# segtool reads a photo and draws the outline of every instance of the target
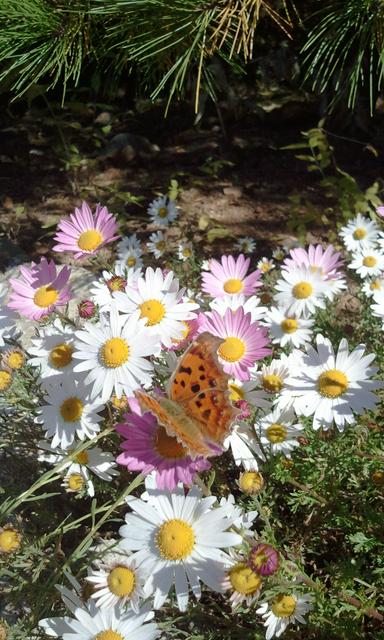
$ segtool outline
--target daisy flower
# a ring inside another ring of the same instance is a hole
[[[140,600],[145,599],[146,595],[144,591],[143,586],[147,576],[143,571],[141,567],[137,567],[136,561],[125,552],[124,554],[116,552],[107,554],[103,561],[98,563],[97,569],[91,570],[89,574],[85,579],[93,585],[93,592],[90,597],[95,600],[96,607],[107,608],[116,606],[123,607],[130,606],[135,613],[139,614],[139,606]]]
[[[5,369],[12,371],[19,371],[24,367],[26,360],[25,354],[23,350],[17,347],[9,347],[0,353],[1,356],[0,361],[0,366]]]
[[[249,370],[254,366],[256,361],[270,354],[271,350],[265,347],[268,343],[266,328],[261,327],[258,323],[252,323],[251,314],[246,312],[240,307],[237,311],[233,312],[228,308],[223,317],[216,311],[207,313],[204,325],[204,330],[223,339],[218,349],[217,354],[225,372],[241,380],[250,380]]]
[[[10,309],[6,306],[7,294],[7,288],[0,286],[0,347],[4,346],[4,339],[9,339],[15,337],[17,330],[16,326],[17,314]]]
[[[263,585],[261,577],[253,572],[248,565],[243,555],[232,553],[230,555],[230,564],[226,571],[222,584],[223,590],[231,592],[229,599],[233,610],[244,602],[248,608],[258,599]]]
[[[240,473],[238,481],[238,485],[241,491],[250,495],[258,495],[263,489],[265,484],[264,479],[260,472],[255,470],[251,470]]]
[[[39,320],[45,316],[53,312],[57,307],[66,305],[71,298],[71,293],[68,285],[68,281],[70,274],[70,269],[65,265],[58,273],[55,263],[52,261],[48,262],[44,256],[38,265],[32,262],[31,267],[23,266],[20,267],[21,279],[10,278],[10,284],[12,288],[8,304],[8,307],[17,311],[22,315],[33,320]]]
[[[284,593],[279,593],[273,600],[271,604],[265,602],[255,611],[263,618],[266,629],[266,640],[270,640],[274,637],[280,637],[284,632],[289,624],[294,624],[298,622],[302,624],[306,623],[304,616],[307,613],[313,608],[312,603],[313,598],[310,594]]]
[[[64,325],[60,319],[56,318],[51,325],[39,329],[38,333],[38,337],[31,339],[32,346],[28,350],[33,357],[29,358],[28,364],[34,367],[40,367],[40,376],[43,382],[51,381],[54,376],[63,376],[69,373],[72,374],[74,362],[73,357],[75,335],[72,328]]]
[[[275,260],[282,261],[286,255],[289,250],[288,246],[284,245],[283,246],[279,246],[272,252],[272,256]]]
[[[226,450],[231,449],[235,464],[238,466],[243,466],[244,469],[248,471],[258,471],[258,460],[264,461],[264,456],[256,439],[255,433],[247,423],[243,422],[239,422],[234,425],[229,436],[224,441],[224,446]]]
[[[257,268],[264,274],[268,273],[275,268],[275,264],[274,264],[273,260],[263,257],[257,263]]]
[[[153,253],[156,259],[162,258],[167,249],[167,240],[166,235],[161,231],[152,233],[149,237],[149,241],[146,246],[147,246],[149,252]]]
[[[281,395],[287,388],[287,382],[290,375],[292,375],[293,366],[293,362],[291,357],[281,354],[280,359],[274,359],[268,364],[262,364],[259,371],[256,367],[251,371],[251,380],[254,380],[271,399],[274,405],[282,409],[288,407],[292,402],[289,396],[282,398]]]
[[[312,339],[312,328],[314,325],[314,320],[310,319],[297,317],[293,314],[287,312],[285,308],[277,307],[273,307],[269,310],[266,310],[265,317],[265,321],[261,323],[267,327],[273,343],[279,344],[283,348],[287,346],[298,348]]]
[[[268,394],[265,391],[258,388],[258,383],[253,380],[243,381],[233,378],[228,381],[228,388],[230,392],[229,398],[234,403],[242,401],[246,402],[254,407],[258,407],[264,409],[268,409],[270,406],[270,402],[268,398]]]
[[[267,310],[265,306],[260,306],[260,298],[253,296],[247,298],[242,294],[229,295],[227,294],[221,297],[216,298],[209,303],[211,308],[216,311],[223,317],[228,309],[235,311],[241,307],[243,308],[244,313],[250,313],[252,322],[259,321],[263,318]]]
[[[116,292],[114,296],[118,309],[123,313],[130,314],[137,313],[146,325],[149,336],[156,336],[164,346],[171,347],[173,341],[178,341],[184,337],[185,327],[185,321],[195,318],[194,310],[199,308],[199,304],[189,301],[183,301],[184,290],[179,288],[179,283],[171,270],[165,277],[160,267],[155,270],[148,266],[144,276],[139,278],[137,282],[137,290],[131,288],[123,292]]]
[[[233,522],[227,516],[223,507],[212,508],[217,499],[213,496],[202,498],[200,489],[193,487],[186,495],[181,484],[171,493],[155,489],[153,478],[148,477],[146,481],[147,501],[129,496],[126,500],[132,511],[125,516],[126,524],[119,529],[122,539],[120,546],[123,550],[136,551],[134,556],[137,561],[149,575],[144,588],[147,592],[154,591],[154,606],[156,610],[163,605],[174,583],[179,610],[186,611],[189,596],[188,581],[196,598],[201,598],[200,579],[214,591],[221,591],[223,569],[227,556],[221,549],[241,544],[242,539],[239,534],[227,531]]]
[[[339,277],[343,274],[337,270],[345,264],[340,253],[336,251],[333,245],[328,245],[324,251],[323,245],[318,245],[309,245],[307,250],[301,247],[294,248],[290,250],[290,258],[286,258],[282,264],[281,268],[289,271],[293,268],[299,266],[309,267],[314,271],[319,271],[326,279],[330,278]]]
[[[362,289],[367,297],[373,297],[376,292],[384,290],[384,277],[379,276],[371,280],[367,279],[363,282]]]
[[[142,251],[141,244],[140,240],[138,238],[136,233],[134,233],[129,236],[123,236],[117,246],[117,251],[119,259],[123,261],[126,250],[135,250]]]
[[[97,204],[94,216],[89,206],[84,200],[80,209],[76,208],[74,214],[70,214],[69,219],[61,219],[58,225],[58,231],[53,239],[59,243],[53,246],[53,250],[57,252],[63,252],[67,251],[74,252],[74,259],[81,258],[96,254],[101,247],[119,238],[117,233],[118,227],[117,222],[113,215],[109,213],[108,209],[104,206]]]
[[[155,470],[156,484],[158,488],[172,490],[181,482],[187,485],[191,485],[196,473],[210,468],[210,463],[200,455],[193,460],[188,454],[187,449],[174,437],[168,435],[164,427],[158,423],[156,418],[151,412],[147,412],[142,415],[133,414],[123,414],[124,422],[116,425],[116,429],[124,439],[120,447],[124,450],[116,459],[119,464],[126,466],[129,470],[142,472],[145,476]]]
[[[293,407],[297,415],[313,416],[313,429],[321,428],[328,429],[334,421],[339,430],[343,431],[346,424],[352,424],[356,421],[354,414],[360,415],[366,410],[374,409],[378,400],[374,392],[383,386],[383,383],[370,378],[378,371],[377,367],[370,366],[375,357],[374,354],[364,355],[365,345],[359,345],[349,354],[348,349],[348,341],[342,338],[336,356],[330,341],[319,334],[316,338],[317,350],[310,345],[306,346],[307,353],[293,351],[293,356],[298,363],[294,373],[288,381],[286,393],[293,398]]]
[[[379,227],[375,222],[359,214],[355,218],[351,220],[339,230],[339,234],[344,244],[349,251],[356,252],[363,249],[372,248],[376,245],[379,233]]]
[[[119,399],[124,394],[128,396],[133,395],[134,390],[142,386],[149,386],[152,380],[153,366],[146,357],[154,354],[158,341],[157,335],[151,335],[145,325],[145,321],[140,319],[138,312],[134,313],[128,318],[120,316],[113,305],[109,317],[101,314],[99,326],[87,322],[83,330],[76,332],[77,340],[75,344],[76,350],[73,355],[75,359],[83,361],[74,367],[74,372],[88,372],[84,383],[92,385],[91,399],[101,396],[101,402],[107,402],[114,392]]]
[[[358,275],[362,278],[378,276],[384,271],[384,256],[381,251],[369,248],[353,254],[352,261],[348,264],[349,268],[355,270]]]
[[[187,261],[192,257],[194,252],[193,250],[193,246],[192,242],[184,242],[186,243],[181,243],[178,247],[178,258],[183,261]]]
[[[122,609],[117,605],[106,609],[99,609],[91,599],[85,605],[78,595],[67,589],[61,588],[62,598],[73,617],[68,616],[42,619],[38,624],[47,635],[68,640],[126,640],[131,637],[137,640],[153,640],[159,636],[160,632],[155,623],[144,624],[153,618],[153,612],[149,612],[147,607],[137,613],[130,609],[126,610]]]
[[[175,202],[171,200],[166,196],[161,196],[152,201],[149,206],[147,212],[149,216],[152,223],[163,226],[167,226],[177,218],[178,214]]]
[[[85,488],[86,488],[89,495],[94,495],[94,491],[89,487],[87,482],[82,473],[80,473],[80,469],[79,465],[74,464],[72,470],[66,473],[61,484],[65,489],[66,493],[82,493]]]
[[[8,370],[4,368],[0,368],[0,392],[6,392],[11,386],[14,378],[12,373],[8,368]]]
[[[314,272],[308,267],[296,267],[288,271],[282,271],[282,278],[277,281],[275,285],[276,293],[274,298],[278,306],[285,307],[288,313],[294,314],[298,316],[314,314],[317,307],[324,308],[325,304],[324,298],[327,285],[322,275],[318,271]]]
[[[263,286],[260,280],[261,272],[257,270],[247,275],[250,263],[250,259],[240,254],[236,260],[232,255],[222,257],[220,262],[214,259],[209,260],[209,272],[204,271],[202,274],[202,291],[213,297],[221,297],[226,294],[230,295],[241,294],[248,296],[253,295],[258,287]]]
[[[22,536],[18,530],[14,529],[11,525],[7,525],[4,527],[0,528],[0,554],[8,554],[15,553],[20,548],[22,540]]]
[[[234,246],[234,247],[242,253],[247,254],[252,254],[256,247],[256,243],[254,239],[252,237],[246,236],[238,239]]]
[[[248,531],[253,525],[254,521],[258,515],[258,511],[250,511],[244,512],[242,508],[236,504],[234,496],[230,494],[226,497],[222,497],[220,500],[220,506],[225,508],[227,517],[231,519],[234,527],[239,530],[243,533]]]
[[[261,442],[265,450],[269,450],[273,454],[283,453],[286,457],[290,458],[290,454],[295,447],[299,446],[298,437],[302,436],[303,428],[301,424],[295,422],[295,415],[293,411],[288,409],[284,410],[275,409],[270,413],[257,420],[255,427],[259,432]]]
[[[89,400],[89,390],[80,382],[76,382],[68,376],[62,379],[61,384],[47,389],[45,398],[46,404],[40,407],[37,411],[36,423],[42,424],[47,438],[52,438],[51,446],[66,449],[73,444],[76,437],[80,439],[91,438],[101,429],[99,424],[103,418],[98,414],[105,408],[100,402],[94,403]]]
[[[90,295],[95,304],[97,304],[101,312],[109,312],[110,307],[113,300],[113,293],[116,291],[125,291],[126,287],[136,287],[138,278],[141,276],[141,269],[127,268],[124,264],[117,262],[112,272],[103,271],[102,275],[102,279],[94,283],[93,287],[90,290]]]
[[[142,251],[140,242],[137,238],[136,234],[123,238],[117,245],[118,260],[117,262],[123,267],[133,268],[137,269],[142,267],[143,263],[142,258]]]

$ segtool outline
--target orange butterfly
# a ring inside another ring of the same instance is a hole
[[[167,397],[149,395],[141,390],[134,392],[143,410],[148,410],[154,414],[169,436],[173,436],[185,447],[193,458],[199,455],[207,457],[221,453],[223,449],[223,441],[230,432],[231,426],[239,411],[232,406],[229,399],[228,383],[229,377],[223,370],[218,360],[217,351],[221,339],[203,332],[181,357],[177,367],[170,380]]]

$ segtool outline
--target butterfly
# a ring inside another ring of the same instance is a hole
[[[168,435],[176,438],[187,450],[189,455],[194,458],[199,455],[207,457],[222,453],[224,440],[229,433],[239,410],[233,407],[229,399],[228,383],[229,377],[223,370],[218,360],[217,350],[222,340],[208,333],[202,333],[191,345],[181,357],[169,383],[168,393],[166,397],[152,395],[136,389],[135,395],[143,411],[148,410],[155,415],[158,421],[165,429]]]

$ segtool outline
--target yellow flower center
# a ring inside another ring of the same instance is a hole
[[[122,566],[117,566],[110,572],[107,580],[109,589],[113,594],[119,597],[129,596],[133,591],[135,587],[136,581],[135,573],[129,568]]]
[[[102,361],[106,367],[111,368],[116,368],[122,366],[128,360],[130,352],[130,348],[124,339],[117,337],[107,340],[103,345],[100,350],[100,356]]]
[[[380,280],[376,280],[370,283],[370,290],[381,290],[382,287],[381,286]]]
[[[241,474],[239,480],[239,486],[242,491],[246,493],[252,494],[256,494],[260,492],[264,485],[264,480],[261,474],[257,471],[248,471]]]
[[[154,446],[157,451],[162,457],[167,459],[182,458],[186,457],[187,451],[183,445],[178,442],[176,438],[168,435],[164,427],[159,426],[156,432],[154,442]]]
[[[7,356],[7,366],[13,370],[18,370],[22,368],[25,362],[25,359],[24,354],[18,351],[12,351],[14,352],[10,352]]]
[[[4,391],[8,389],[12,382],[12,375],[7,371],[1,370],[0,373],[0,391]]]
[[[120,634],[112,630],[106,630],[97,634],[94,638],[94,640],[124,640],[124,637]]]
[[[356,228],[354,232],[353,233],[353,238],[356,240],[361,240],[365,238],[367,234],[367,231],[363,228]]]
[[[84,478],[78,473],[72,473],[67,479],[68,488],[73,491],[78,492],[83,488],[84,484]]]
[[[229,570],[229,580],[234,591],[244,595],[252,595],[260,589],[262,582],[261,578],[256,574],[244,563],[238,563]]]
[[[307,282],[303,281],[298,283],[293,287],[292,292],[293,296],[297,299],[305,299],[309,297],[312,293],[313,292],[313,288],[311,284]]]
[[[65,343],[60,343],[50,351],[49,358],[50,364],[54,367],[58,369],[64,368],[66,366],[72,361],[73,347],[72,345]]]
[[[221,358],[227,362],[236,362],[242,358],[245,352],[245,346],[244,341],[236,337],[228,337],[221,343],[218,350],[218,354]]]
[[[260,270],[264,273],[266,273],[270,271],[271,270],[271,266],[269,262],[263,262],[259,267]]]
[[[281,323],[281,328],[284,333],[290,334],[294,332],[298,329],[298,321],[294,318],[285,318]]]
[[[266,436],[268,440],[272,443],[280,443],[285,441],[287,433],[287,428],[281,424],[275,423],[271,425],[266,429]]]
[[[331,369],[324,372],[319,376],[318,381],[318,389],[320,394],[325,397],[330,398],[335,398],[340,396],[347,390],[348,386],[348,379],[346,375],[341,371],[336,369]]]
[[[288,595],[279,594],[274,600],[271,608],[273,613],[278,617],[288,617],[292,615],[295,611],[297,602],[295,597]]]
[[[82,251],[88,251],[90,252],[95,250],[102,244],[104,239],[100,232],[94,229],[91,229],[84,232],[80,235],[77,243],[79,247]]]
[[[106,283],[108,288],[111,292],[116,291],[124,291],[127,283],[125,279],[120,276],[112,276]]]
[[[363,260],[363,265],[366,267],[370,268],[375,267],[377,263],[377,259],[373,256],[366,256]]]
[[[137,258],[134,256],[129,256],[131,257],[127,258],[126,263],[128,267],[132,267],[136,265],[137,261]]]
[[[163,240],[159,241],[155,244],[156,249],[161,252],[165,250],[166,246],[166,242]]]
[[[277,393],[282,390],[283,384],[283,380],[280,375],[272,374],[267,374],[262,377],[261,383],[264,390],[270,393]]]
[[[161,558],[169,560],[179,560],[184,559],[190,555],[194,547],[195,541],[195,535],[191,526],[187,523],[179,519],[172,519],[162,524],[156,535],[156,542]]]
[[[0,552],[5,553],[11,553],[16,551],[20,547],[21,541],[21,535],[16,530],[9,528],[11,529],[4,529],[0,534]]]
[[[239,279],[229,279],[224,283],[223,287],[224,291],[229,294],[236,294],[241,292],[242,291],[244,286],[242,281]]]
[[[168,213],[168,211],[166,207],[160,207],[158,211],[158,216],[163,219],[167,217]]]
[[[60,413],[64,421],[69,422],[74,422],[78,421],[81,417],[83,412],[83,402],[79,398],[75,397],[70,397],[63,402],[60,407]]]
[[[233,383],[228,383],[228,387],[230,392],[229,397],[232,402],[236,402],[244,399],[244,392],[241,387]]]
[[[33,300],[36,305],[42,308],[46,308],[52,305],[57,301],[58,297],[58,291],[54,288],[50,286],[43,286],[38,288],[34,296]]]
[[[115,408],[119,410],[124,409],[128,407],[128,402],[126,396],[121,396],[123,397],[119,398],[115,395],[113,395],[111,399],[112,404]]]
[[[84,465],[88,464],[89,460],[89,455],[87,451],[85,450],[76,455],[75,458],[76,463],[81,464],[79,465]]]
[[[191,256],[192,254],[191,250],[187,247],[185,247],[184,249],[183,247],[182,253],[183,257],[187,258]]]
[[[166,310],[164,305],[158,300],[154,299],[151,299],[144,302],[140,305],[140,309],[141,313],[140,318],[147,318],[147,326],[153,326],[161,322],[165,316]]]

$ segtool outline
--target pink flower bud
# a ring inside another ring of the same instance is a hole
[[[273,574],[279,569],[279,554],[271,545],[264,543],[259,543],[251,549],[248,559],[248,565],[252,571],[263,576],[268,576]]]
[[[85,301],[81,301],[78,305],[78,310],[79,316],[83,319],[88,319],[92,318],[95,314],[96,306],[92,301],[88,300],[83,300]]]

